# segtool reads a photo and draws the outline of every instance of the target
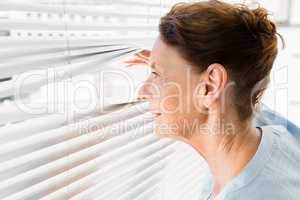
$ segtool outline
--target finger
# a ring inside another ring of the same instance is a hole
[[[145,63],[127,63],[126,66],[127,67],[139,65],[148,65]]]
[[[151,51],[147,50],[143,50],[135,54],[136,55],[145,59],[149,59],[150,55],[151,55]]]
[[[129,64],[124,67],[130,67],[140,65],[144,63],[137,63],[139,64],[133,63],[131,64]]]
[[[140,53],[145,57],[150,57],[151,51],[149,50],[142,50]]]
[[[139,53],[135,55],[137,57],[144,60],[148,61],[149,59],[149,57],[147,57],[142,54]]]
[[[136,60],[129,60],[123,62],[125,63],[129,63],[127,64],[136,63],[142,63],[146,64],[148,63],[144,61],[139,59],[134,59]]]
[[[147,63],[143,62],[127,62],[125,63],[127,67],[135,65],[149,65]]]
[[[138,61],[145,62],[149,62],[149,59],[145,59],[141,57],[137,56],[131,58],[129,59],[124,60],[127,61],[134,62]]]
[[[126,67],[131,67],[135,65],[133,64],[128,64],[130,65],[126,65]]]

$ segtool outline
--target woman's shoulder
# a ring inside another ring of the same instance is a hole
[[[300,192],[299,188],[300,184],[300,141],[283,126],[275,126],[270,125],[268,126],[262,127],[265,132],[264,134],[269,134],[274,138],[273,145],[273,149],[271,154],[270,161],[266,165],[264,169],[261,173],[259,178],[258,178],[263,185],[261,185],[262,189],[269,187],[266,185],[272,186],[268,189],[270,189],[270,193],[277,193],[279,191],[292,199],[300,199]]]
[[[300,182],[300,141],[281,126],[268,125],[266,126],[260,126],[262,133],[262,138],[257,152],[250,162],[241,173],[228,185],[217,199],[218,200],[235,200],[239,199],[248,200],[270,199],[275,200],[296,200],[300,199],[300,192],[299,188]],[[205,184],[201,191],[202,191],[200,199],[207,199],[208,195],[210,191],[212,182],[210,173],[207,173],[207,175],[203,176]]]
[[[287,175],[287,171],[291,172],[292,173],[294,169],[299,175],[299,180],[300,178],[300,168],[297,166],[300,166],[300,140],[288,131],[285,127],[281,126],[280,126],[268,125],[270,126],[265,126],[261,127],[265,136],[265,140],[267,138],[272,138],[273,142],[272,143],[272,151],[270,157],[271,160],[269,164],[269,168],[272,168],[280,170],[284,171],[283,175]]]
[[[254,186],[250,185],[239,190],[227,194],[223,196],[224,197],[216,200],[240,200],[238,199],[247,200],[260,200],[264,199],[281,200],[298,200],[299,198],[299,191],[296,191],[293,193],[286,187],[280,184],[278,184],[273,182],[265,183],[261,182],[263,183]]]
[[[298,162],[300,165],[300,140],[288,131],[284,126],[278,125],[267,125],[269,126],[264,126],[260,127],[263,129],[264,134],[268,134],[273,136],[270,137],[274,137],[274,148],[277,148],[279,152],[277,156],[282,156],[289,160],[294,160]]]
[[[280,126],[269,125],[260,127],[263,135],[260,148],[257,157],[262,159],[255,159],[255,167],[248,171],[248,176],[244,176],[240,178],[247,178],[248,180],[244,180],[237,182],[230,192],[228,192],[225,199],[227,200],[234,199],[256,200],[261,199],[286,200],[296,200],[300,199],[300,192],[299,188],[300,182],[300,141],[287,131],[284,127]],[[238,184],[242,182],[242,187]]]

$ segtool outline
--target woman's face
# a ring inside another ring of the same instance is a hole
[[[194,71],[192,66],[184,59],[182,58],[177,50],[166,44],[158,37],[153,47],[150,58],[151,74],[139,92],[140,97],[145,98],[150,101],[151,111],[157,115],[156,121],[156,133],[163,136],[165,135],[173,137],[186,138],[189,134],[194,133],[196,128],[205,121],[204,107],[199,99],[199,95],[201,92],[201,74]]]

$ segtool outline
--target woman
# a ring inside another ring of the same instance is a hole
[[[275,200],[300,199],[300,142],[284,128],[279,126],[259,126],[254,123],[254,114],[263,93],[269,81],[270,72],[277,54],[277,34],[276,26],[267,18],[268,14],[264,8],[250,9],[241,5],[233,5],[214,0],[195,3],[183,3],[175,5],[160,21],[159,30],[160,34],[155,43],[150,56],[150,51],[143,51],[127,63],[131,65],[145,63],[151,67],[152,72],[140,92],[140,97],[151,101],[151,111],[156,114],[156,133],[181,140],[191,145],[207,162],[209,169],[206,176],[202,182],[201,200],[211,199],[224,200],[253,200],[270,199]]]

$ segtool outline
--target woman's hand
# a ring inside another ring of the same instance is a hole
[[[147,65],[149,64],[149,60],[151,52],[150,50],[143,50],[139,52],[135,54],[134,53],[134,57],[126,61],[123,62],[127,64],[127,67],[130,67],[136,65],[141,65],[145,64]]]

